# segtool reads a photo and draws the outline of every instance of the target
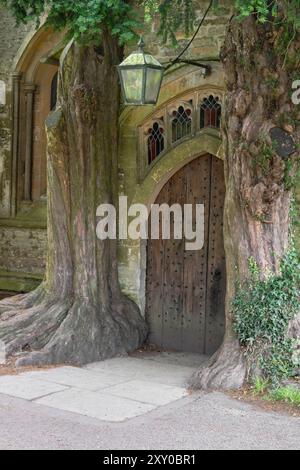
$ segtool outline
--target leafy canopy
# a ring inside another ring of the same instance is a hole
[[[176,42],[175,32],[179,29],[184,29],[188,36],[194,28],[195,11],[203,2],[203,8],[207,7],[208,0],[165,0],[40,0],[0,0],[0,3],[10,8],[18,22],[36,21],[38,25],[42,16],[47,15],[47,23],[57,29],[67,29],[70,35],[80,42],[87,44],[99,42],[102,28],[106,28],[119,37],[121,44],[134,39],[136,29],[141,26],[136,18],[135,6],[145,6],[146,18],[150,18],[155,14],[159,13],[161,21],[160,32],[165,42],[169,40]],[[254,14],[261,23],[269,21],[279,21],[284,25],[288,25],[294,31],[300,28],[300,0],[232,0],[236,8],[236,12],[241,18]],[[277,16],[279,4],[284,6],[284,15]],[[213,7],[217,9],[221,0],[213,0]]]
[[[43,16],[47,15],[47,24],[59,30],[66,29],[69,31],[69,35],[78,41],[85,44],[91,44],[99,42],[102,29],[106,28],[119,37],[121,43],[125,43],[133,38],[135,29],[139,24],[134,18],[132,7],[128,1],[120,0],[16,0],[0,0],[0,4],[4,4],[11,9],[18,23],[23,23],[34,21],[39,25],[40,21]]]

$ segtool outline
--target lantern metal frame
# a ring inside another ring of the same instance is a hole
[[[138,45],[139,46],[139,50],[131,54],[134,55],[141,54],[143,57],[143,63],[139,64],[128,64],[123,65],[123,63],[117,66],[121,83],[123,97],[126,105],[134,106],[147,105],[155,105],[159,96],[160,91],[162,83],[164,77],[165,67],[162,65],[158,65],[147,63],[147,56],[150,56],[145,51],[145,44],[142,37],[141,38]],[[141,100],[136,101],[128,101],[127,99],[123,76],[122,75],[122,71],[130,70],[134,71],[141,70],[143,71],[142,84],[142,95]],[[154,100],[145,100],[146,94],[147,78],[147,74],[148,70],[156,70],[161,72],[160,82],[159,83],[157,97],[156,101]],[[131,58],[129,56],[127,60]]]
[[[117,67],[121,83],[122,92],[124,99],[126,105],[133,106],[156,105],[159,97],[163,79],[164,77],[164,73],[174,66],[181,64],[185,64],[203,68],[203,76],[206,76],[210,74],[212,70],[212,66],[202,63],[196,59],[186,59],[182,58],[185,53],[189,48],[195,39],[209,12],[212,7],[214,0],[210,0],[208,7],[197,29],[189,42],[178,56],[166,65],[157,65],[154,63],[147,63],[147,57],[154,57],[145,52],[145,45],[142,36],[139,43],[139,50],[133,53],[121,64]],[[141,100],[128,100],[126,95],[125,80],[122,74],[122,72],[127,70],[138,71],[143,69]],[[158,89],[158,92],[156,96],[156,100],[147,100],[145,99],[147,91],[146,89],[147,83],[147,70],[156,70],[161,71],[161,76]],[[139,64],[130,64],[129,57],[139,54],[143,56],[143,61]],[[155,62],[160,63],[155,59],[153,58]],[[128,60],[129,64],[125,64]]]

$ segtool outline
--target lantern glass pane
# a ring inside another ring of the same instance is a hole
[[[156,104],[159,94],[160,90],[163,71],[162,70],[147,68],[146,78],[145,97],[145,102],[148,103],[152,103]]]
[[[123,84],[125,93],[126,103],[137,103],[142,101],[143,83],[143,69],[131,69],[127,70],[121,70]]]

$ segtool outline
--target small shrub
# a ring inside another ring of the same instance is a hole
[[[291,249],[282,260],[281,267],[281,275],[277,276],[271,274],[265,279],[261,279],[261,274],[256,263],[252,258],[249,262],[250,278],[242,285],[238,285],[237,294],[233,304],[235,320],[235,330],[241,344],[244,348],[251,368],[252,375],[255,375],[255,369],[259,369],[265,379],[270,381],[277,386],[282,379],[292,376],[297,365],[293,362],[293,357],[295,341],[287,337],[289,323],[299,311],[300,287],[300,280],[299,259],[295,249]]]

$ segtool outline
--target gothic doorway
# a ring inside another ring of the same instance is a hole
[[[225,330],[225,310],[226,270],[223,235],[223,211],[225,195],[224,168],[223,161],[209,154],[207,154],[192,161],[177,172],[165,185],[156,200],[156,204],[205,204],[205,238],[204,247],[199,251],[185,251],[185,241],[172,238],[168,240],[151,240],[150,235],[147,250],[146,309],[146,316],[150,329],[149,342],[162,348],[211,355],[218,349],[222,342]]]

